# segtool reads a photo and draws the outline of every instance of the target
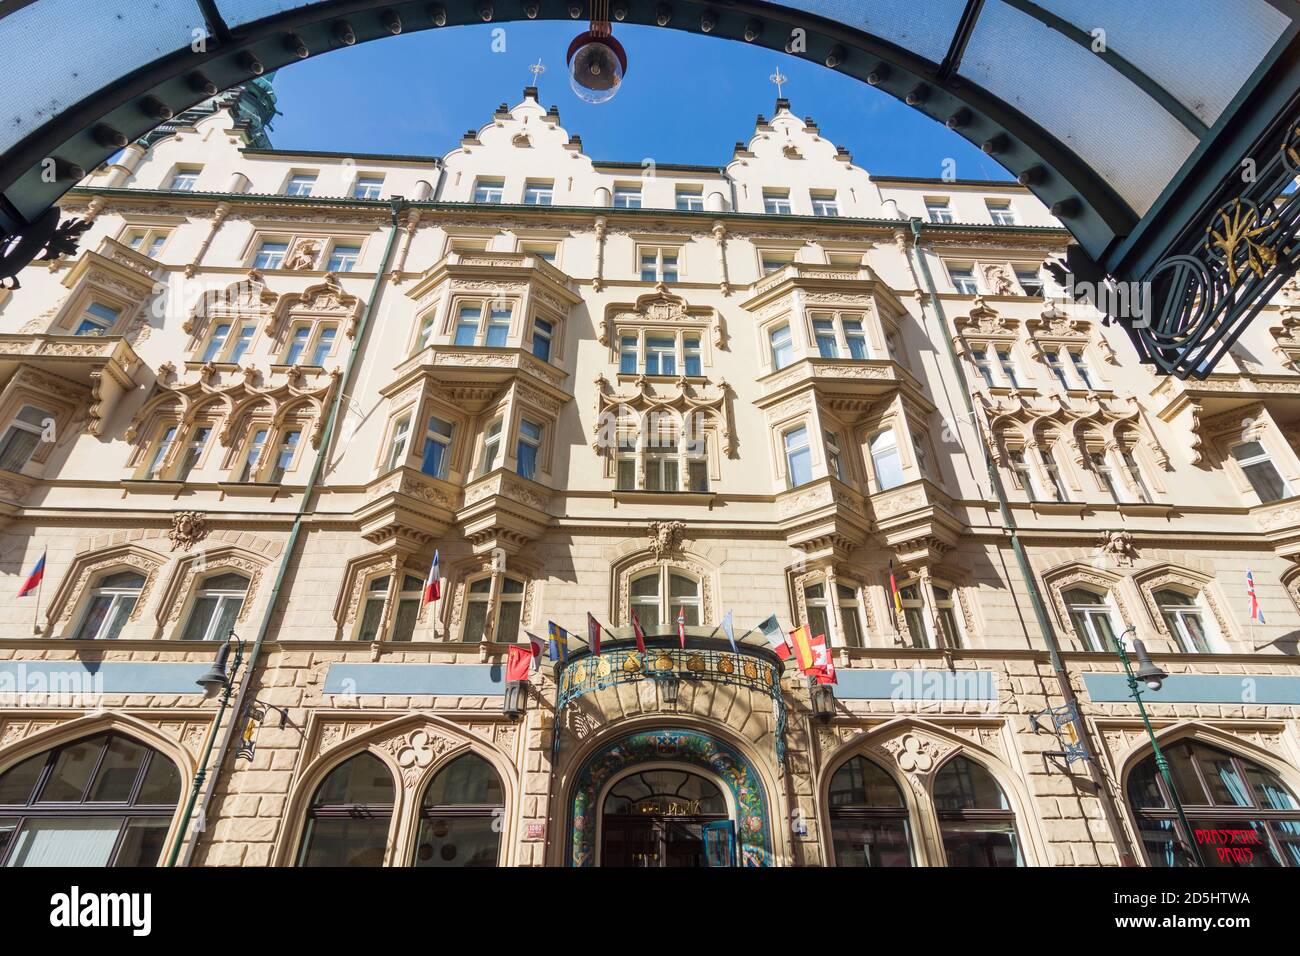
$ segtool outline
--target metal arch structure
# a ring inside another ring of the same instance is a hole
[[[1126,326],[1142,359],[1166,374],[1204,376],[1300,262],[1290,184],[1300,167],[1300,0],[679,0],[610,0],[612,19],[702,33],[787,52],[860,79],[908,103],[981,147],[1045,203],[1077,239],[1068,263],[1078,290]],[[0,62],[6,63],[5,96],[0,101],[0,278],[11,276],[37,254],[56,255],[75,243],[76,229],[53,227],[50,211],[82,175],[131,141],[216,92],[310,56],[401,32],[530,19],[586,19],[588,0],[308,0],[166,0],[10,0],[0,18]]]

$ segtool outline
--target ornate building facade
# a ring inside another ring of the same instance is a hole
[[[92,224],[71,260],[31,267],[0,298],[0,561],[12,584],[0,600],[0,863],[152,864],[227,865],[1174,865],[1300,865],[1300,366],[1300,295],[1272,304],[1224,364],[1202,380],[1161,379],[1134,363],[1123,332],[1067,300],[1041,266],[1069,237],[1032,196],[1012,183],[873,177],[783,99],[719,168],[595,162],[531,87],[443,157],[278,151],[265,140],[270,88],[191,111],[91,175],[63,205]],[[1193,830],[1183,835],[1114,647],[1140,639],[1169,679],[1144,696]],[[756,630],[768,618],[827,635],[839,676],[829,703]],[[567,655],[507,688],[505,655],[552,622],[571,633]],[[240,650],[228,709],[196,685],[231,632]],[[214,752],[191,818],[185,803],[209,744]],[[588,612],[605,628],[601,654],[586,646]],[[441,596],[421,600],[436,549]],[[39,589],[13,596],[43,554]],[[1263,619],[1249,610],[1249,570]],[[650,646],[636,650],[634,613]]]

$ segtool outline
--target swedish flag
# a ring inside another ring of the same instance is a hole
[[[568,632],[553,622],[548,622],[548,634],[549,640],[548,655],[550,660],[554,661],[559,660],[567,663],[567,654]]]

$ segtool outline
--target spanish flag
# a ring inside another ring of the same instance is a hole
[[[889,578],[891,591],[893,598],[894,607],[896,616],[903,614],[903,607],[891,560],[889,563]]]
[[[807,673],[817,664],[814,646],[814,641],[806,625],[801,625],[789,633],[790,644],[793,649],[796,662],[801,671]]]

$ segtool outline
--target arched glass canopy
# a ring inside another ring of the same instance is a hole
[[[982,147],[1048,204],[1080,243],[1070,263],[1079,279],[1145,279],[1156,283],[1155,330],[1131,330],[1142,358],[1166,372],[1203,375],[1267,297],[1293,273],[1300,254],[1291,238],[1300,210],[1286,217],[1268,215],[1289,178],[1274,160],[1293,145],[1300,72],[1297,0],[972,0],[735,0],[714,4],[685,0],[611,0],[614,21],[655,24],[784,50],[864,80],[909,103]],[[0,104],[0,229],[23,236],[79,177],[121,147],[216,91],[308,56],[398,32],[529,18],[581,20],[591,14],[585,0],[446,0],[442,2],[238,0],[183,0],[144,5],[124,0],[13,0],[0,15],[0,56],[7,78]],[[1214,242],[1215,215],[1227,205],[1236,222],[1225,242]],[[1239,168],[1247,158],[1263,169],[1264,184],[1244,190]]]

